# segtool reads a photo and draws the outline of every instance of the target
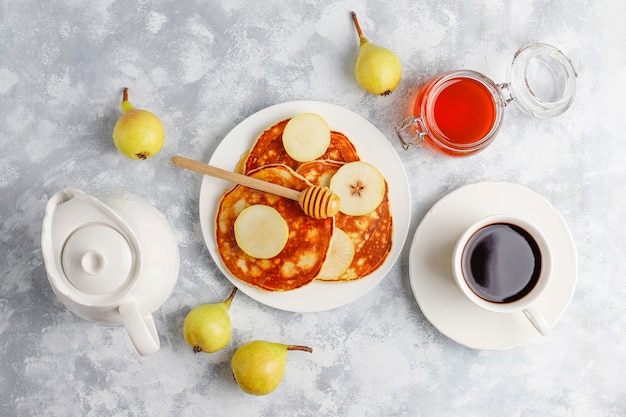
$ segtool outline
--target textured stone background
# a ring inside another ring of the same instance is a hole
[[[626,321],[625,240],[623,222],[626,212],[623,184],[626,179],[626,124],[623,112],[626,36],[622,21],[626,7],[620,0],[522,1],[383,0],[347,1],[138,1],[0,1],[0,416],[95,416],[168,415],[187,416],[309,416],[619,416],[626,410]],[[562,214],[574,234],[579,256],[579,279],[575,297],[550,336],[508,351],[476,351],[455,343],[434,329],[422,314],[410,290],[408,275],[408,243],[392,271],[375,289],[347,306],[321,313],[297,314],[271,309],[241,294],[233,304],[234,339],[224,351],[213,355],[193,354],[181,336],[184,314],[196,304],[221,300],[231,289],[208,254],[201,235],[197,206],[201,179],[172,166],[168,159],[176,153],[207,161],[220,140],[242,120],[267,106],[293,100],[317,100],[338,104],[367,118],[394,142],[411,180],[411,235],[428,209],[442,196],[464,184],[487,179],[518,182],[547,197]],[[149,357],[139,357],[122,328],[99,327],[74,316],[54,296],[47,281],[40,248],[41,222],[46,202],[55,192],[70,185],[91,192],[118,189],[142,195],[166,215],[176,233],[181,252],[181,275],[173,294],[155,314],[162,350]],[[401,151],[392,130],[407,114],[418,84],[441,71],[464,68],[480,71],[503,83],[506,63],[518,48],[534,40],[554,44],[570,57],[578,72],[577,100],[561,118],[539,121],[510,106],[498,139],[485,152],[467,159],[451,159],[423,150]],[[290,355],[284,382],[271,396],[256,398],[239,392],[227,366],[237,344],[255,338],[308,343],[315,353]],[[121,90],[130,87],[132,102],[161,116],[168,137],[161,153],[146,162],[131,161],[118,154],[109,137],[119,112]],[[398,90],[386,98],[374,97],[360,90],[351,74],[358,46],[349,11],[356,10],[369,39],[396,51],[404,65],[404,78]]]

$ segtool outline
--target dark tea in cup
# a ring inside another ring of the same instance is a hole
[[[468,240],[463,251],[461,262],[462,273],[469,287],[476,295],[490,302],[506,303],[518,300],[530,293],[539,280],[542,264],[542,256],[538,245],[532,235],[522,228],[514,224],[508,223],[495,223],[483,227],[475,232]]]
[[[452,271],[455,282],[466,298],[477,306],[496,313],[515,313],[522,312],[539,333],[545,335],[550,329],[538,308],[536,302],[545,291],[552,277],[552,257],[548,242],[538,228],[529,221],[518,216],[506,214],[487,216],[477,221],[466,229],[457,240],[452,255]]]

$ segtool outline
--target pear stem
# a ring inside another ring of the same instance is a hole
[[[228,297],[224,302],[226,304],[227,304],[229,307],[234,297],[237,292],[238,288],[237,287],[233,287],[233,289]]]
[[[126,112],[134,109],[134,107],[128,100],[128,88],[125,87],[123,91],[123,96],[121,104],[121,108],[123,112]],[[146,158],[141,158],[144,159]]]
[[[312,348],[307,346],[295,345],[287,345],[287,350],[294,350],[305,351],[310,353],[312,352]]]
[[[364,35],[362,31],[355,12],[353,11],[352,10],[351,14],[359,39],[361,45],[366,42],[368,42],[367,38]]]

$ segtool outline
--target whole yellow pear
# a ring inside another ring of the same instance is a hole
[[[235,286],[227,299],[219,303],[211,304],[203,304],[195,307],[186,315],[183,325],[183,335],[186,341],[192,346],[195,353],[201,352],[212,353],[216,352],[226,346],[230,340],[232,335],[232,326],[229,314],[229,310],[237,289]]]
[[[288,352],[290,350],[299,350],[312,352],[311,347],[296,345],[288,345],[260,340],[256,340],[243,345],[234,354],[231,361],[231,368],[235,379],[239,387],[246,393],[259,396],[268,394],[274,391],[280,384],[284,374]]]
[[[164,128],[159,118],[155,115],[147,110],[135,109],[133,105],[128,101],[128,88],[124,88],[121,106],[123,113],[115,124],[112,136],[115,145],[120,152],[131,159],[139,160],[143,160],[151,157],[158,153],[164,143]]]
[[[396,54],[388,49],[371,43],[364,35],[357,20],[356,13],[352,11],[352,17],[360,42],[359,51],[355,67],[355,76],[358,83],[363,89],[373,94],[385,96],[389,94],[399,85],[402,75],[402,66],[400,61]]]

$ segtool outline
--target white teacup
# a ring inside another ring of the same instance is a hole
[[[500,214],[483,218],[467,228],[457,241],[453,252],[452,261],[453,276],[457,285],[466,297],[476,305],[487,310],[499,313],[508,313],[523,312],[540,334],[545,335],[551,330],[545,319],[536,307],[535,302],[544,292],[551,278],[552,266],[552,258],[549,245],[542,233],[530,222],[518,216]]]

